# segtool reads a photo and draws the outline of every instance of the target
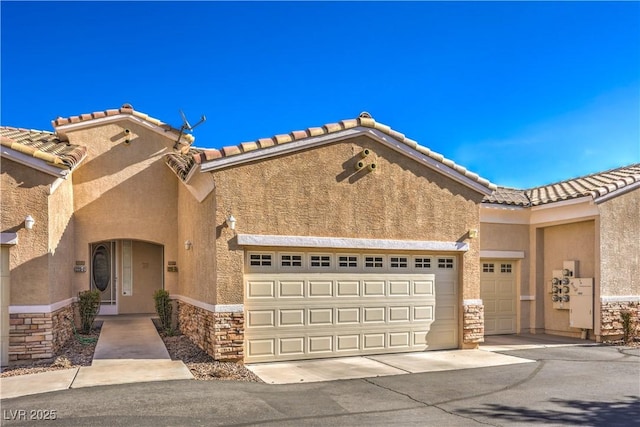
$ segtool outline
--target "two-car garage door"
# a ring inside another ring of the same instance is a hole
[[[450,256],[386,254],[276,252],[249,251],[246,255],[245,294],[245,361],[250,362],[289,360],[453,348],[458,346],[458,306],[456,257]]]

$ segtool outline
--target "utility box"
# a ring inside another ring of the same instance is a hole
[[[593,329],[593,278],[574,278],[569,280],[569,294],[571,302],[570,313],[570,327],[584,329]]]

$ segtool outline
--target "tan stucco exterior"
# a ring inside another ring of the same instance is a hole
[[[562,270],[564,260],[575,260],[579,262],[577,277],[594,277],[595,269],[595,221],[584,221],[575,223],[545,227],[544,232],[544,281],[545,289],[548,289],[552,278],[552,270]],[[545,292],[543,301],[545,316],[544,328],[546,332],[557,333],[571,333],[578,334],[580,330],[570,329],[569,324],[569,310],[557,309],[553,308],[549,293]]]
[[[186,187],[181,185],[178,192],[178,239],[180,247],[178,260],[180,285],[178,294],[190,298],[209,304],[217,304],[216,289],[217,270],[216,265],[216,234],[222,229],[214,223],[216,217],[215,194],[210,194],[200,203],[196,200]],[[190,241],[192,245],[190,250],[185,250],[184,245],[185,241]]]
[[[50,274],[48,287],[50,296],[49,301],[53,303],[73,297],[73,290],[72,286],[74,277],[73,267],[75,254],[74,241],[75,235],[73,201],[73,180],[69,178],[61,183],[53,194],[48,197],[48,212],[52,213],[49,218],[49,270]]]
[[[599,204],[600,216],[600,229],[599,244],[601,268],[600,276],[601,296],[619,296],[640,295],[640,191],[634,191],[609,200]]]
[[[236,232],[248,234],[339,237],[439,241],[467,241],[470,249],[461,258],[461,294],[464,299],[479,298],[479,244],[477,240],[467,238],[468,229],[479,229],[479,204],[483,196],[364,136],[354,139],[214,172],[216,207],[215,225],[216,229],[217,299],[219,304],[243,304],[242,276],[243,272],[243,249],[237,246],[233,232],[224,225],[227,216],[233,214],[237,221]],[[374,154],[366,158],[367,163],[374,162],[379,166],[373,173],[366,169],[356,172],[355,165],[363,148],[369,148]]]
[[[358,133],[332,138],[327,130],[324,142],[286,141],[299,147],[260,155],[256,143],[191,158],[196,166],[183,176],[167,162],[167,154],[180,155],[173,149],[177,136],[165,126],[142,116],[106,115],[100,119],[60,120],[60,136],[88,149],[86,158],[64,178],[39,171],[49,170],[20,164],[3,157],[1,181],[2,199],[1,232],[17,234],[19,243],[8,250],[10,274],[10,305],[26,315],[33,306],[62,318],[77,293],[91,286],[91,244],[113,241],[119,258],[123,240],[133,242],[133,295],[124,295],[118,283],[118,313],[153,313],[153,292],[163,287],[180,300],[182,321],[192,322],[193,339],[208,343],[210,354],[224,355],[227,350],[216,345],[216,340],[231,342],[236,359],[242,358],[245,251],[256,248],[238,245],[237,234],[466,243],[469,250],[447,253],[458,258],[459,345],[477,345],[484,334],[480,282],[481,257],[512,261],[517,271],[517,332],[543,332],[566,335],[581,333],[569,327],[568,310],[553,309],[548,292],[552,270],[561,268],[564,260],[579,260],[579,277],[594,277],[594,334],[600,336],[600,297],[640,299],[640,192],[636,187],[599,201],[590,196],[532,206],[481,203],[489,188],[470,177],[466,170],[432,156],[425,159],[412,158],[413,146],[405,141],[386,145],[371,134]],[[29,214],[37,221],[33,230],[25,230],[24,219]],[[224,223],[231,214],[238,220],[234,231]],[[227,165],[201,169],[220,158]],[[357,252],[374,254],[382,251],[364,248]],[[215,331],[201,331],[203,326],[216,324]],[[479,238],[470,238],[469,230],[479,230]],[[365,167],[357,171],[356,162],[364,161]],[[475,341],[463,338],[463,334],[473,335]],[[312,249],[291,247],[306,253]],[[362,158],[363,148],[372,153]],[[260,250],[283,250],[261,246]],[[272,141],[259,148],[268,150]],[[392,132],[383,137],[396,138]]]
[[[10,253],[11,285],[12,304],[51,304],[51,295],[48,286],[50,282],[49,225],[48,195],[50,187],[57,178],[26,167],[9,160],[2,159],[2,169],[1,194],[2,198],[1,223],[2,232],[13,232],[17,233],[19,244],[11,248]],[[26,230],[24,221],[27,215],[31,215],[35,219],[35,225],[32,230]]]
[[[172,150],[172,140],[149,130],[134,122],[124,119],[119,122],[75,130],[66,130],[71,143],[87,145],[88,152],[86,161],[74,174],[75,260],[83,261],[88,265],[90,261],[89,244],[100,241],[126,239],[150,242],[164,246],[165,261],[177,261],[177,204],[178,182],[163,161],[163,155]],[[90,287],[89,274],[78,273],[74,275],[74,293]],[[171,292],[176,292],[178,281],[177,273],[167,272],[165,268],[164,286]],[[125,129],[129,129],[130,133],[125,135]]]

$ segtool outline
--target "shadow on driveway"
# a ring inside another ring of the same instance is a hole
[[[625,426],[638,425],[640,418],[640,398],[636,396],[626,396],[623,400],[605,402],[578,400],[550,399],[549,402],[567,408],[567,411],[555,410],[541,410],[531,409],[524,406],[512,406],[497,404],[485,404],[480,408],[460,409],[454,412],[468,416],[476,417],[481,416],[510,422],[531,424],[535,423],[542,424],[558,424],[596,426]]]

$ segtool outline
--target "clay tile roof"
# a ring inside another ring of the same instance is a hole
[[[388,126],[375,121],[368,112],[362,112],[357,118],[344,120],[334,123],[329,123],[319,127],[311,127],[307,129],[294,131],[288,134],[281,134],[268,138],[262,138],[255,141],[256,147],[246,142],[234,147],[225,147],[220,150],[215,150],[215,156],[207,153],[213,150],[202,149],[192,155],[198,159],[193,163],[199,163],[203,161],[211,161],[244,153],[247,147],[257,151],[275,145],[279,145],[314,137],[330,134],[349,129],[360,127],[375,129],[383,133],[432,159],[449,167],[471,180],[490,189],[498,188],[493,184],[472,172],[435,152],[421,146],[415,141],[408,138],[403,134],[392,129]],[[177,155],[169,154],[172,165],[180,161]],[[186,167],[186,160],[182,160],[181,168]],[[178,170],[169,164],[179,176]]]
[[[82,114],[65,118],[59,117],[51,122],[54,128],[61,126],[94,120],[112,116],[120,115],[124,114],[133,116],[143,120],[156,126],[161,127],[168,131],[179,133],[179,129],[175,129],[170,125],[141,112],[134,110],[131,104],[124,104],[118,109],[112,109]],[[189,144],[193,143],[195,139],[192,134],[184,134],[183,132],[181,139],[182,140]]]
[[[498,187],[491,196],[486,196],[483,201],[485,203],[492,203],[509,205],[514,206],[529,206],[530,202],[524,190],[520,190],[512,188],[502,187]]]
[[[500,187],[491,195],[484,198],[483,202],[519,206],[535,206],[583,197],[590,196],[595,199],[640,181],[640,163],[635,164],[571,179],[556,183],[524,190],[520,190]]]
[[[61,139],[57,134],[49,132],[2,126],[0,129],[0,139],[1,145],[31,157],[42,160],[53,166],[63,169],[73,170],[84,158],[87,151],[85,146],[73,145]]]
[[[188,148],[185,153],[179,152],[175,152],[171,153],[166,156],[166,163],[176,174],[181,180],[185,181],[189,173],[194,166],[201,163],[201,159],[200,157],[201,153],[199,150],[192,148]]]

